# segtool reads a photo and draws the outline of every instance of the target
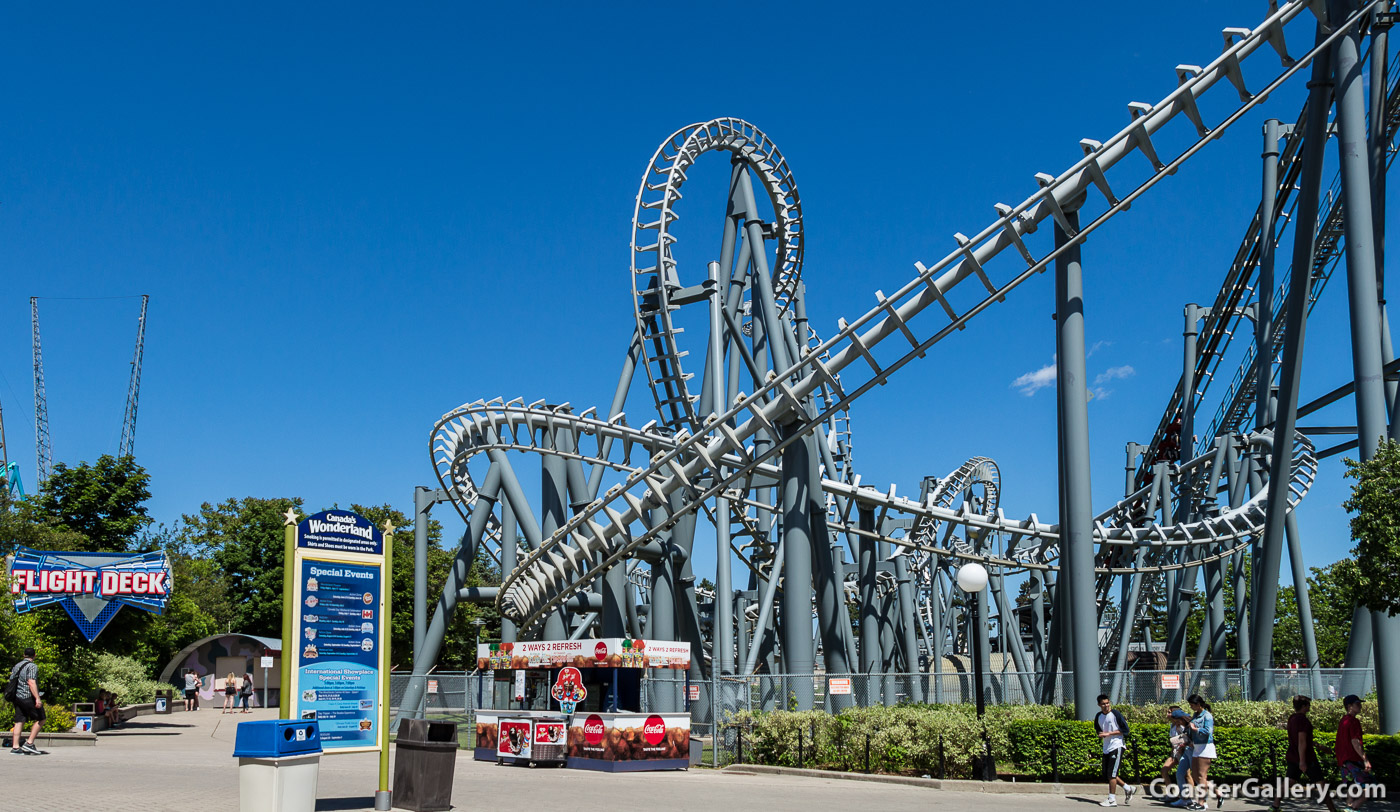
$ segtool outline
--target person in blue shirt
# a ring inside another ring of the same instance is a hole
[[[1190,716],[1178,706],[1173,705],[1170,709],[1168,734],[1172,749],[1172,753],[1164,764],[1163,775],[1164,779],[1170,779],[1170,771],[1174,766],[1175,778],[1179,791],[1177,798],[1170,802],[1170,806],[1181,808],[1187,807],[1192,796],[1189,790],[1191,780],[1192,746],[1187,726]]]

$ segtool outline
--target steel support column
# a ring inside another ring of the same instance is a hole
[[[1064,568],[1060,583],[1065,594],[1061,605],[1067,607],[1072,646],[1070,657],[1073,670],[1076,716],[1082,720],[1092,720],[1100,687],[1095,578],[1095,557],[1088,427],[1082,269],[1078,244],[1063,251],[1056,260],[1057,387],[1062,443],[1060,453],[1064,468],[1064,514],[1061,518],[1061,546]],[[1056,223],[1055,240],[1057,250],[1065,246],[1070,239]],[[1065,212],[1071,228],[1078,229],[1078,212]]]
[[[1372,218],[1369,155],[1367,143],[1366,114],[1358,35],[1353,29],[1342,36],[1332,48],[1336,96],[1337,137],[1343,204],[1348,215],[1344,221],[1357,422],[1360,460],[1368,461],[1388,434],[1384,376],[1382,370],[1380,308],[1376,259],[1376,235]],[[1400,616],[1392,617],[1383,612],[1372,612],[1372,627],[1380,717],[1380,732],[1386,734],[1400,733]],[[1355,0],[1333,0],[1328,7],[1342,13],[1355,10]],[[1369,563],[1361,560],[1363,570]]]
[[[782,637],[785,671],[790,674],[811,674],[815,667],[811,617],[813,577],[810,514],[812,507],[809,491],[811,461],[808,444],[799,440],[789,444],[781,454],[782,487],[781,492],[783,545],[786,551],[782,572],[784,587],[781,598],[782,608]],[[800,679],[788,688],[794,694],[796,710],[811,710],[814,706],[814,694],[812,681]],[[791,423],[779,427],[784,440],[789,439],[796,428]]]
[[[1253,700],[1273,699],[1272,650],[1278,583],[1283,547],[1294,434],[1310,278],[1314,259],[1317,210],[1326,133],[1330,91],[1328,58],[1321,53],[1314,63],[1305,124],[1299,194],[1294,225],[1294,246],[1286,311],[1279,389],[1268,483],[1268,508],[1265,527],[1252,573],[1254,593],[1251,597],[1252,650],[1250,668],[1250,689]]]

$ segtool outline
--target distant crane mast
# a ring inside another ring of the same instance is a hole
[[[135,430],[139,400],[139,393],[144,343],[144,333],[149,295],[142,295],[141,307],[138,323],[138,329],[133,358],[131,362],[131,371],[119,448],[119,457],[132,455],[134,451]]]
[[[31,297],[32,337],[35,413],[36,479],[40,488],[50,475],[52,455],[43,368],[38,307],[38,297]]]

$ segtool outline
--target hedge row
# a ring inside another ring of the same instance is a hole
[[[992,705],[980,721],[971,705],[901,705],[848,709],[834,716],[823,711],[742,713],[731,716],[728,759],[739,759],[737,730],[743,733],[743,760],[750,763],[897,774],[970,777],[972,758],[982,756],[987,741],[998,764],[1031,776],[1048,778],[1052,772],[1051,742],[1056,744],[1059,774],[1065,778],[1097,777],[1102,748],[1091,723],[1073,721],[1072,706]],[[1282,772],[1287,743],[1284,726],[1292,707],[1286,702],[1222,702],[1215,705],[1217,750],[1220,754],[1211,774],[1222,781],[1250,776],[1268,779]],[[1131,725],[1127,769],[1151,776],[1169,752],[1165,706],[1118,707]],[[1379,778],[1400,781],[1400,737],[1366,736],[1368,751]],[[1319,743],[1330,745],[1336,734],[1323,731],[1341,719],[1340,702],[1314,702],[1312,714]],[[1377,730],[1373,702],[1363,707],[1363,730]],[[1332,766],[1330,756],[1322,755],[1323,764]]]
[[[1091,722],[1067,721],[1026,721],[1012,724],[1008,732],[1010,742],[1009,759],[1019,770],[1034,776],[1049,776],[1056,771],[1066,778],[1095,778],[1099,775],[1102,747]],[[1267,779],[1282,777],[1286,766],[1287,735],[1285,730],[1277,728],[1234,728],[1217,726],[1215,736],[1218,758],[1212,763],[1211,775],[1215,780],[1230,781],[1251,777]],[[1153,777],[1170,752],[1167,724],[1131,724],[1125,766],[1129,779]],[[1368,734],[1363,737],[1377,779],[1391,783],[1400,778],[1400,737]],[[1319,730],[1314,735],[1319,745],[1319,759],[1330,781],[1339,780],[1331,748],[1336,733]]]

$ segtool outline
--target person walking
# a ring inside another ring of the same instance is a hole
[[[184,675],[184,685],[185,711],[193,711],[198,709],[197,699],[200,686],[200,679],[193,669],[186,669]]]
[[[1321,784],[1325,787],[1324,776],[1316,754],[1313,725],[1307,717],[1310,708],[1311,698],[1305,695],[1298,695],[1293,698],[1293,713],[1287,721],[1288,744],[1286,754],[1286,776],[1282,795],[1274,799],[1272,809],[1276,812],[1281,809],[1284,794],[1290,797],[1290,782],[1302,781],[1310,792],[1313,785]],[[1330,794],[1323,794],[1323,802],[1331,812],[1338,812]]]
[[[1168,805],[1178,808],[1186,808],[1191,801],[1192,795],[1188,788],[1193,787],[1191,768],[1193,750],[1187,725],[1190,716],[1178,706],[1172,706],[1170,715],[1171,725],[1169,732],[1175,760],[1175,779],[1178,789],[1178,797]],[[1169,777],[1164,771],[1164,779]]]
[[[237,691],[237,678],[233,672],[229,672],[225,680],[224,692],[225,696],[224,704],[221,713],[228,713],[230,714],[235,712],[235,698]]]
[[[1126,750],[1126,737],[1129,731],[1127,723],[1119,712],[1113,709],[1109,698],[1105,693],[1098,696],[1099,711],[1094,720],[1097,733],[1102,742],[1102,777],[1107,782],[1108,790],[1107,798],[1099,804],[1105,807],[1117,807],[1116,788],[1122,787],[1125,806],[1130,804],[1131,797],[1138,788],[1125,782],[1119,775],[1123,756]]]
[[[1217,754],[1214,739],[1214,718],[1209,704],[1200,694],[1192,694],[1187,701],[1193,712],[1193,716],[1187,721],[1187,727],[1191,734],[1192,748],[1191,765],[1194,787],[1193,800],[1186,808],[1194,810],[1206,809],[1205,801],[1209,799],[1211,787],[1208,781],[1209,769]],[[1217,795],[1217,807],[1223,806],[1223,795]]]
[[[254,694],[253,677],[252,672],[245,672],[238,694],[241,706],[241,713],[251,713],[250,706],[251,699]]]
[[[1343,700],[1345,714],[1339,725],[1335,745],[1335,755],[1343,780],[1364,787],[1371,782],[1371,764],[1364,751],[1363,734],[1358,715],[1363,701],[1357,695],[1349,694]],[[1364,799],[1359,795],[1349,801],[1348,806],[1352,809],[1360,809]]]
[[[12,731],[12,754],[37,755],[44,753],[36,747],[37,735],[46,717],[41,694],[37,685],[37,668],[34,648],[24,649],[24,657],[12,667],[5,692],[10,695],[10,684],[14,685],[12,702],[15,712],[15,720]],[[21,744],[20,740],[25,722],[30,723],[31,727],[27,742]]]

